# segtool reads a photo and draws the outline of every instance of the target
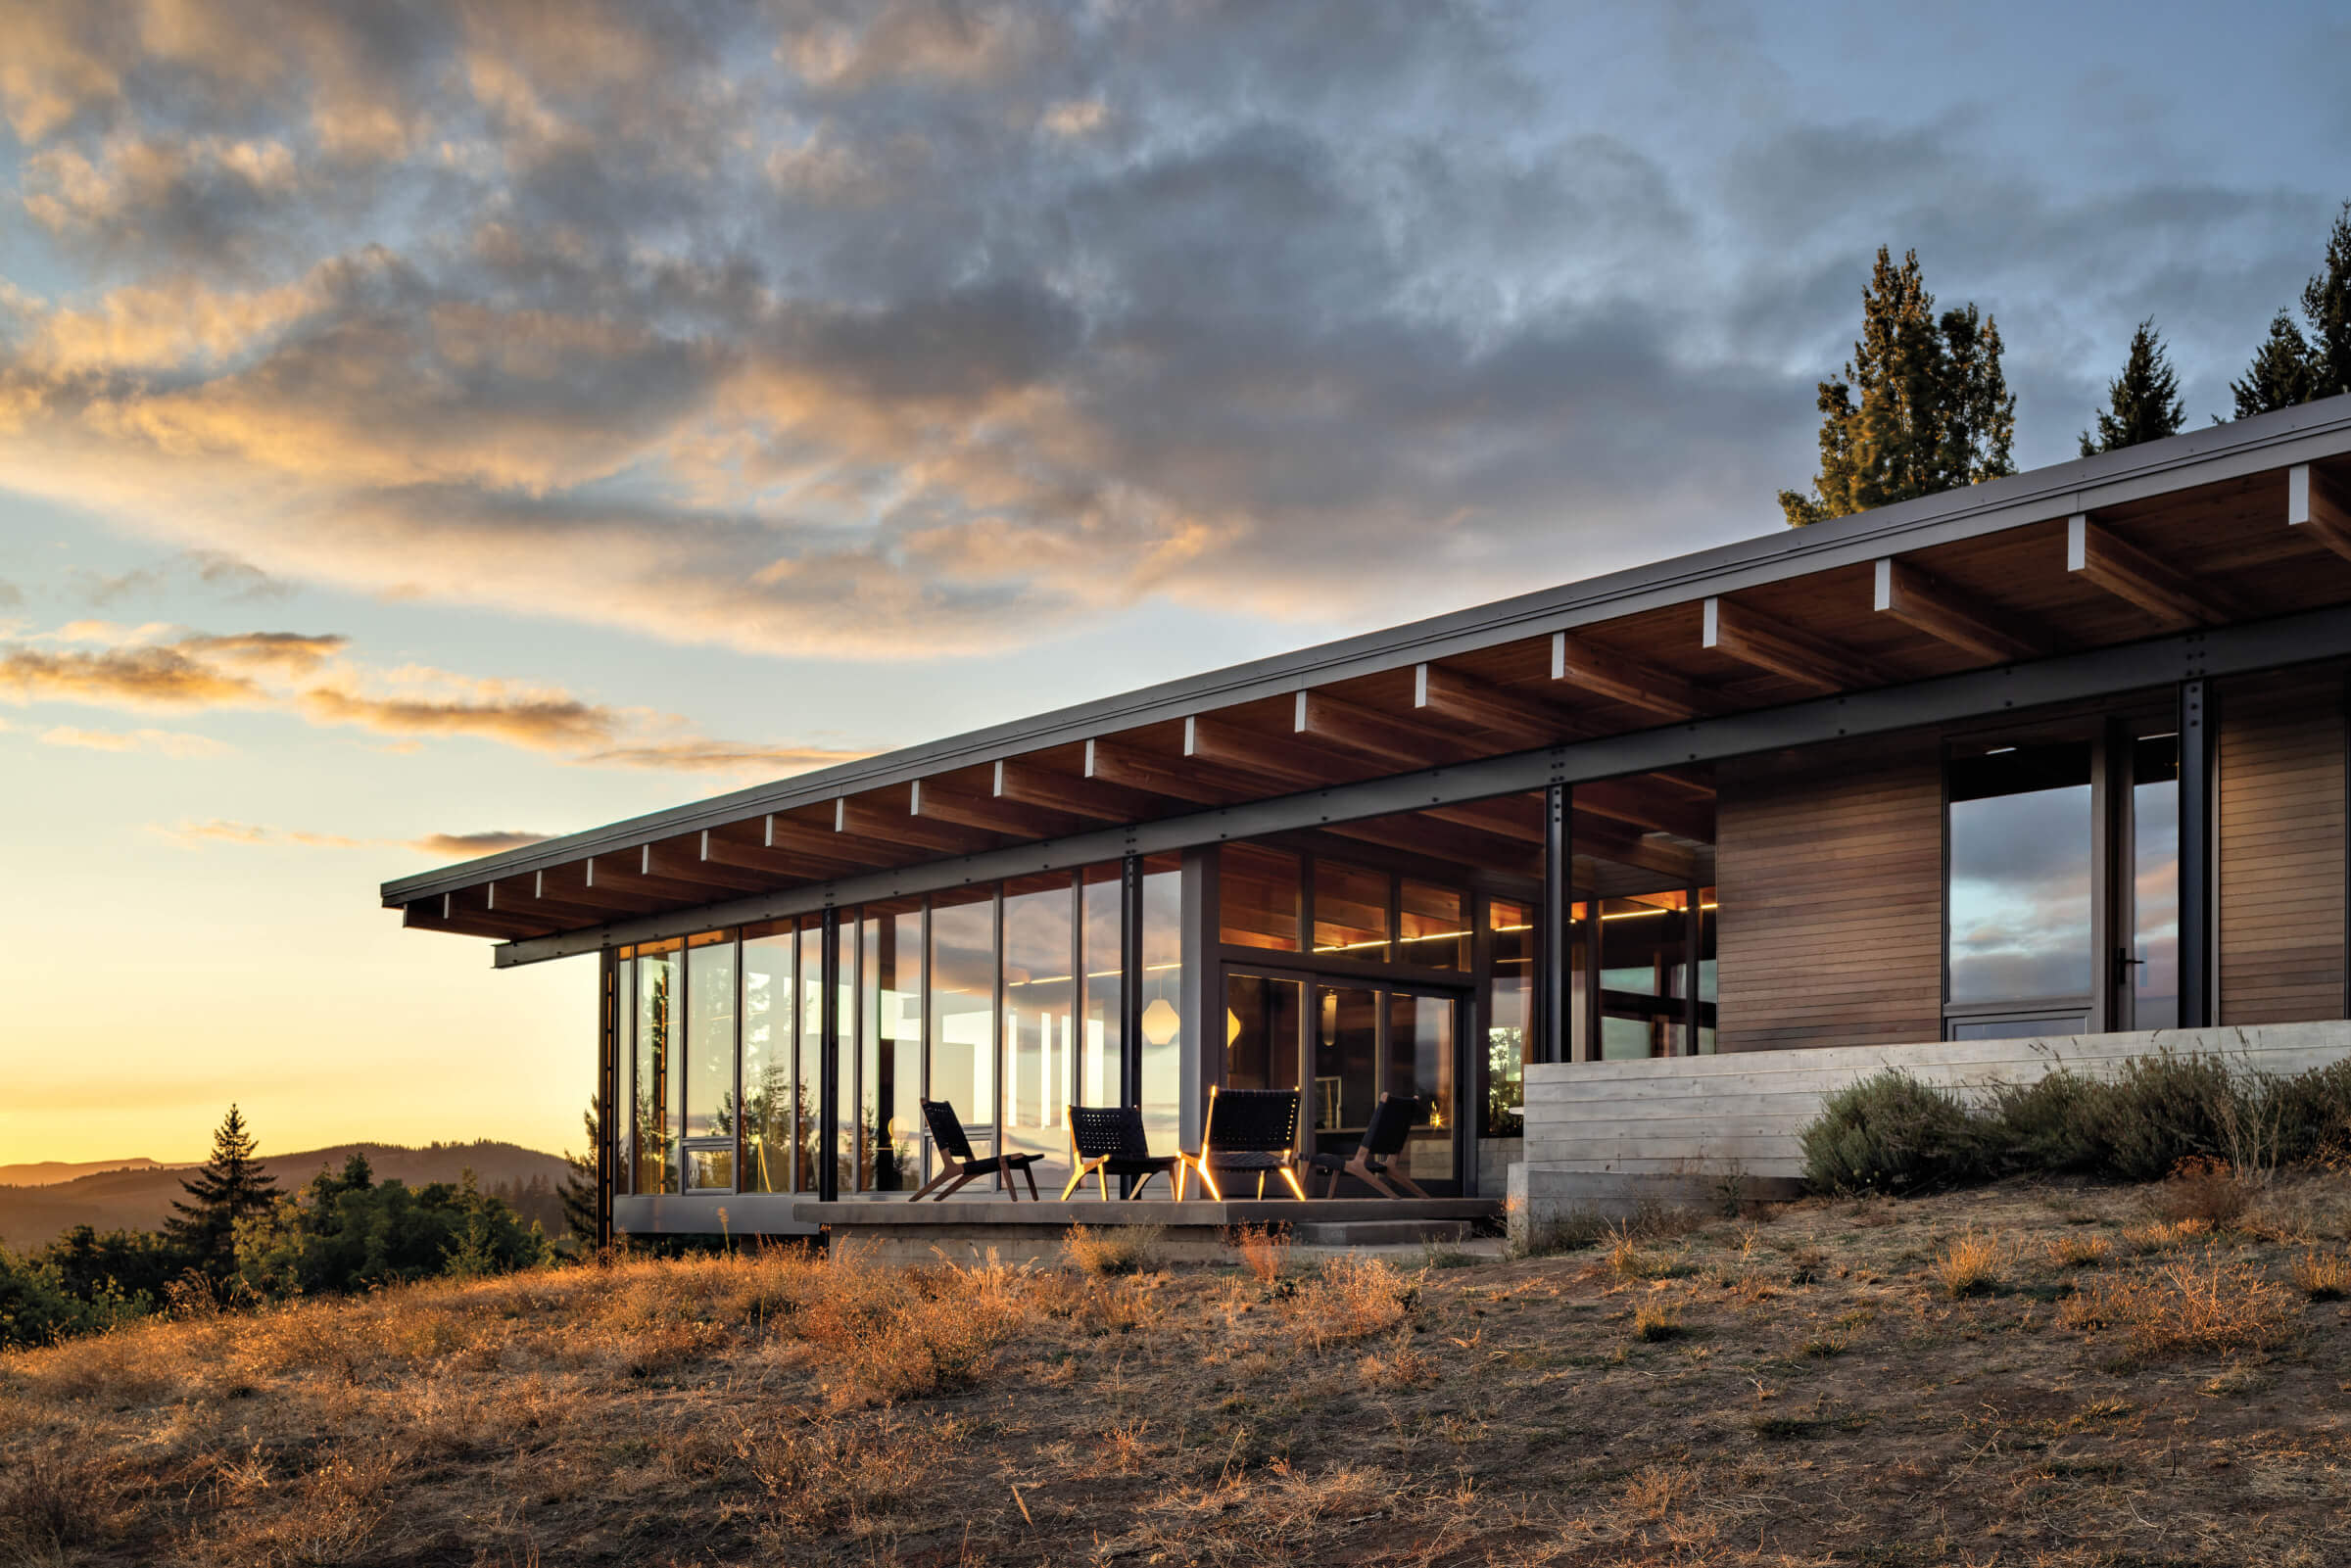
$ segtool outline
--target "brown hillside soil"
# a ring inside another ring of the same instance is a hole
[[[213,1564],[854,1563],[2326,1564],[2351,1562],[2350,1179],[2281,1184],[2219,1229],[2194,1194],[2029,1186],[1909,1203],[1823,1201],[1742,1218],[1664,1223],[1586,1251],[1524,1260],[1297,1263],[1261,1245],[1243,1266],[1113,1276],[965,1265],[902,1271],[789,1254],[583,1268],[144,1328],[0,1359],[0,1561]]]

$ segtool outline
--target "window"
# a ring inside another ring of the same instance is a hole
[[[1123,1029],[1124,1010],[1124,867],[1117,862],[1085,869],[1082,887],[1084,1016],[1078,1084],[1078,1101],[1090,1107],[1123,1104],[1124,1082]]]
[[[1463,971],[1470,968],[1470,931],[1462,891],[1435,886],[1407,878],[1400,882],[1397,962],[1423,968]]]
[[[1226,974],[1226,1047],[1223,1085],[1238,1089],[1295,1089],[1298,1084],[1303,985],[1300,981],[1234,973]]]
[[[930,1098],[951,1104],[967,1131],[976,1138],[997,1130],[995,988],[997,976],[995,929],[996,906],[992,888],[937,896],[931,915],[930,1031]]]
[[[1180,855],[1163,852],[1143,861],[1140,1000],[1140,1080],[1137,1096],[1153,1148],[1172,1149],[1178,1135],[1181,1083],[1184,974],[1181,923],[1182,908]]]
[[[1068,1140],[1066,1112],[1075,1078],[1074,982],[1076,885],[1070,874],[1060,872],[1007,882],[1003,902],[1003,1070],[1006,1150],[1042,1155],[1039,1182],[1065,1180]]]
[[[681,1166],[684,1191],[732,1191],[738,1132],[736,945],[731,935],[709,933],[689,939],[686,970],[687,1029],[683,1107],[684,1143]]]
[[[1946,997],[1950,1012],[1946,1032],[1959,1039],[2079,1032],[2087,1027],[2095,973],[2091,928],[2093,819],[2090,743],[2087,740],[2034,744],[1992,744],[1950,758],[1947,765]]]
[[[1296,953],[1301,947],[1303,892],[1303,861],[1298,855],[1254,844],[1227,844],[1219,851],[1220,940],[1225,945]]]
[[[675,1159],[672,1147],[681,1130],[673,1094],[672,1006],[678,987],[679,942],[641,944],[637,950],[634,1100],[636,1169],[633,1191],[648,1195],[672,1192]]]
[[[920,1125],[922,913],[918,899],[865,907],[859,922],[861,941],[858,1024],[860,1087],[861,1191],[902,1192],[920,1184],[914,1166]]]
[[[823,932],[821,917],[803,917],[797,936],[799,1056],[794,1095],[797,1127],[794,1168],[794,1190],[805,1193],[818,1191],[823,1139],[821,1102],[824,1050],[823,1022]]]
[[[1486,1092],[1480,1133],[1489,1137],[1514,1137],[1522,1135],[1523,1079],[1531,1034],[1535,964],[1534,929],[1530,906],[1497,899],[1487,902],[1487,922],[1491,946],[1491,985],[1487,1031]]]
[[[2125,1026],[2138,1030],[2178,1026],[2180,975],[2179,953],[2179,744],[2176,733],[2138,738],[2132,747],[2131,806],[2134,854],[2131,890],[2130,1015]]]
[[[1315,870],[1314,902],[1315,951],[1374,963],[1388,961],[1390,934],[1389,875],[1334,862],[1318,860]]]
[[[793,1190],[795,1130],[795,1083],[793,1054],[796,1037],[796,995],[792,968],[797,939],[790,922],[746,928],[742,943],[742,993],[743,1191],[756,1193],[787,1193]]]
[[[1683,973],[1688,953],[1688,893],[1680,888],[1600,901],[1599,955],[1601,1001],[1601,1056],[1604,1061],[1678,1055],[1687,1009]]]

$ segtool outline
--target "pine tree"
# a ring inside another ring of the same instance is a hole
[[[2323,273],[2310,278],[2300,298],[2309,333],[2308,351],[2312,374],[2311,399],[2351,393],[2351,201],[2346,201],[2331,227]]]
[[[2087,456],[2178,434],[2185,418],[2176,373],[2150,316],[2135,328],[2122,373],[2109,384],[2109,409],[2096,414],[2096,436],[2084,432],[2080,441],[2081,455]]]
[[[173,1214],[165,1219],[165,1234],[188,1254],[195,1265],[216,1278],[225,1278],[234,1268],[234,1233],[237,1220],[267,1212],[277,1197],[275,1179],[263,1168],[256,1158],[257,1143],[244,1122],[238,1108],[233,1103],[216,1133],[212,1156],[206,1164],[181,1184],[193,1203],[172,1202]]]
[[[595,1246],[600,1232],[600,1206],[598,1200],[598,1151],[601,1138],[600,1120],[593,1100],[582,1116],[587,1139],[587,1154],[575,1155],[566,1151],[564,1158],[568,1170],[560,1190],[562,1213],[566,1228],[585,1245]]]
[[[1841,377],[1818,383],[1820,468],[1810,494],[1783,490],[1779,498],[1789,524],[1799,526],[2012,473],[2015,400],[2006,387],[2000,361],[2003,347],[1994,321],[1972,305],[1936,315],[1913,250],[1897,267],[1882,246],[1864,296],[1864,329]]]
[[[2243,378],[2231,382],[2237,419],[2296,405],[2313,399],[2317,374],[2313,352],[2287,310],[2281,309],[2273,317],[2270,331]]]

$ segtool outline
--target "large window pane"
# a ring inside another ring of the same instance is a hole
[[[670,942],[638,948],[636,986],[635,1138],[637,1164],[634,1192],[650,1195],[674,1191],[675,1142],[681,1130],[673,1096],[672,1005],[678,986],[679,943]]]
[[[1122,1104],[1124,915],[1123,867],[1115,863],[1085,869],[1083,886],[1084,1021],[1079,1068],[1078,1102],[1094,1107]]]
[[[760,1193],[792,1192],[795,1102],[792,1055],[796,1033],[796,1000],[792,968],[797,938],[790,923],[746,928],[742,944],[742,1081],[744,1102],[743,1191]]]
[[[859,1191],[858,1172],[862,1168],[858,1087],[857,1014],[855,982],[857,951],[857,923],[853,912],[845,911],[839,917],[835,938],[837,1057],[835,1082],[835,1188],[840,1194]]]
[[[817,1192],[823,1142],[821,1109],[823,1047],[823,935],[821,920],[811,917],[804,920],[798,934],[799,1049],[794,1095],[796,1126],[795,1189],[801,1192]]]
[[[1295,854],[1252,844],[1230,844],[1220,850],[1219,882],[1221,941],[1226,945],[1289,952],[1300,951],[1303,891],[1303,860]]]
[[[1492,958],[1492,973],[1487,1036],[1487,1076],[1481,1134],[1490,1137],[1514,1137],[1522,1135],[1524,1068],[1531,1039],[1532,1008],[1535,963],[1534,930],[1529,906],[1502,900],[1490,900],[1487,906]]]
[[[734,1187],[735,1145],[738,1132],[736,1069],[737,978],[734,938],[713,933],[689,940],[686,997],[689,1011],[686,1050],[684,1123],[687,1150],[683,1171],[686,1190],[726,1191]]]
[[[1223,1084],[1238,1089],[1294,1089],[1298,1088],[1303,993],[1303,982],[1231,973],[1226,977],[1226,1060]]]
[[[1006,884],[1003,910],[1004,1053],[1004,1111],[1007,1150],[1041,1155],[1036,1178],[1058,1189],[1068,1174],[1067,1110],[1075,1075],[1074,973],[1076,892],[1074,879],[1066,872],[1016,880]]]
[[[1466,970],[1470,967],[1470,930],[1465,911],[1466,901],[1463,892],[1404,879],[1400,884],[1397,958],[1399,963],[1432,969]]]
[[[612,1172],[614,1195],[626,1195],[632,1191],[635,1172],[636,1119],[634,1106],[636,1003],[634,986],[636,971],[632,948],[623,948],[613,964],[613,1012],[616,1106],[608,1112],[613,1148]]]
[[[1141,1080],[1137,1096],[1154,1149],[1174,1150],[1179,1131],[1182,1033],[1187,1024],[1180,1012],[1184,985],[1180,856],[1169,852],[1145,859],[1142,890],[1142,974],[1140,977]]]
[[[1313,1044],[1313,1123],[1319,1151],[1342,1154],[1355,1147],[1367,1123],[1378,1090],[1376,1051],[1378,1023],[1378,993],[1365,987],[1317,987]]]
[[[1415,1128],[1403,1157],[1403,1170],[1418,1183],[1455,1180],[1455,1135],[1454,1081],[1456,1003],[1450,999],[1390,992],[1384,1093],[1418,1097],[1427,1107],[1422,1123]]]
[[[997,1118],[995,1002],[995,910],[992,891],[939,895],[931,915],[932,936],[930,1069],[931,1099],[949,1103],[974,1140],[994,1131]]]
[[[1318,859],[1315,868],[1314,904],[1315,948],[1318,952],[1373,962],[1387,961],[1390,935],[1388,874]]]
[[[2134,747],[2132,811],[2134,845],[2132,1026],[2138,1029],[2175,1028],[2179,1022],[2179,759],[2177,735],[2140,738]]]
[[[1688,951],[1687,894],[1677,889],[1600,901],[1602,1059],[1633,1059],[1680,1054],[1687,1009],[1682,973]]]
[[[1948,996],[1953,1004],[2030,1003],[2088,995],[2092,985],[2090,747],[2084,743],[1991,747],[1979,755],[1952,758],[1949,765],[1948,858]]]
[[[918,901],[866,907],[860,923],[862,949],[859,1007],[861,1139],[863,1154],[860,1190],[884,1192],[910,1190],[920,1182],[914,1167],[921,1124],[920,1092],[922,915]]]

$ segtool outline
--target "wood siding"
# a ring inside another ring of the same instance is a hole
[[[1942,1031],[1942,797],[1939,745],[1932,737],[1898,736],[1865,747],[1841,746],[1799,755],[1742,759],[1720,769],[1717,828],[1718,938],[1717,943],[1718,1049],[1725,1053],[1802,1047],[1877,1045],[1938,1040]]]
[[[2342,675],[2332,672],[2292,672],[2230,682],[2218,690],[2218,865],[2219,1022],[2244,1024],[2337,1019],[2345,1014],[2345,743]]]

